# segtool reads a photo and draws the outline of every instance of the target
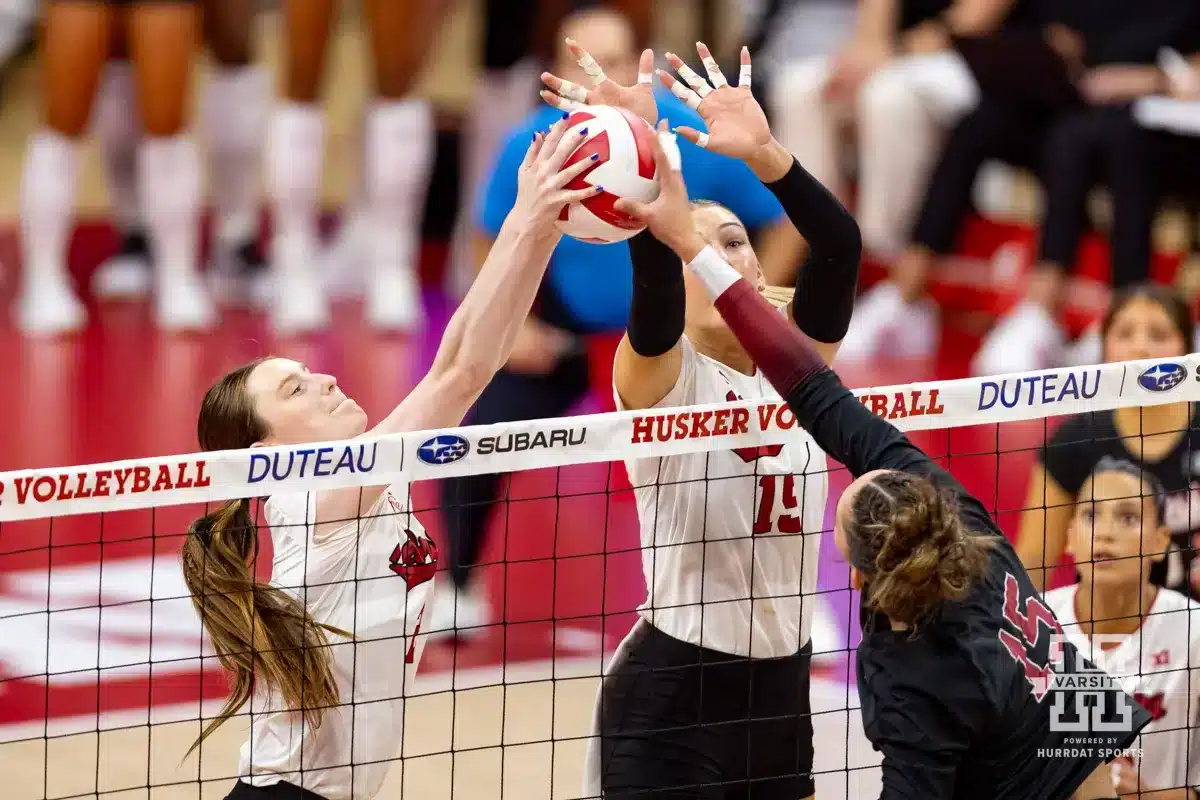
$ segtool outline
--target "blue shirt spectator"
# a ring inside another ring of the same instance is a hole
[[[576,322],[577,332],[617,331],[625,329],[631,297],[632,270],[627,243],[596,245],[564,237],[551,258],[546,280],[561,304]],[[680,137],[683,176],[692,199],[712,200],[729,208],[750,228],[777,223],[784,213],[773,195],[742,162],[701,149]],[[502,148],[489,179],[485,182],[476,209],[475,224],[482,233],[494,240],[517,197],[517,173],[534,132],[547,130],[562,114],[545,104],[515,130]],[[660,85],[654,89],[660,117],[668,119],[672,127],[685,125],[704,131],[701,116]]]

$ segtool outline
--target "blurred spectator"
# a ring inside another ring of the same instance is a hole
[[[460,131],[460,198],[474,197],[507,133],[525,117],[537,101],[538,75],[544,65],[537,51],[536,35],[541,15],[554,12],[547,0],[485,0],[482,5],[481,67],[467,113],[463,116]],[[361,294],[362,279],[369,267],[371,247],[370,228],[363,191],[368,164],[363,160],[350,202],[344,207],[343,220],[333,241],[323,254],[322,272],[341,294]],[[470,202],[462,201],[452,240],[449,268],[452,293],[461,297],[469,286],[476,270],[470,244]]]
[[[1194,404],[1180,403],[1145,407],[1131,406],[1111,411],[1082,414],[1069,418],[1048,440],[1033,471],[1017,538],[1017,551],[1035,583],[1044,589],[1063,556],[1072,507],[1084,482],[1104,456],[1131,461],[1155,476],[1167,492],[1165,523],[1170,529],[1171,541],[1166,558],[1155,565],[1151,575],[1156,584],[1194,595],[1194,537],[1200,530],[1200,495],[1200,417]],[[1180,357],[1190,351],[1194,326],[1186,303],[1170,288],[1142,283],[1117,293],[1101,326],[1105,361]]]
[[[1069,272],[1077,257],[1080,240],[1088,228],[1087,201],[1090,190],[1101,181],[1108,187],[1112,212],[1110,239],[1112,289],[1117,290],[1148,279],[1152,248],[1153,221],[1165,188],[1165,176],[1185,163],[1189,141],[1168,141],[1179,137],[1155,136],[1135,119],[1130,104],[1141,97],[1164,92],[1185,92],[1192,88],[1173,81],[1155,64],[1114,64],[1090,70],[1082,76],[1079,86],[1087,105],[1065,112],[1051,124],[1043,143],[1041,176],[1046,198],[1039,259],[1024,299],[994,327],[974,360],[976,374],[994,374],[1052,367],[1066,360],[1091,363],[1100,351],[1098,329],[1089,331],[1071,353],[1066,350],[1066,333],[1055,317]],[[1200,47],[1200,14],[1193,14],[1192,46]]]
[[[383,331],[411,330],[420,323],[423,312],[417,276],[420,229],[434,157],[435,133],[431,103],[414,93],[417,78],[452,6],[449,0],[389,0],[363,4],[373,75],[373,94],[364,121],[364,207],[370,244],[364,308],[368,325]],[[318,101],[336,5],[328,0],[293,0],[284,5],[285,58],[282,67],[282,98],[270,118],[264,154],[273,222],[271,249],[272,277],[277,284],[271,318],[278,332],[300,333],[323,329],[330,320],[325,277],[318,268],[317,228],[325,132],[323,113]]]
[[[1197,0],[1155,0],[1099,6],[1043,0],[1038,12],[1048,24],[1043,38],[1004,42],[999,54],[977,46],[964,48],[970,60],[996,73],[992,75],[973,69],[984,93],[979,106],[955,127],[933,173],[913,233],[911,245],[893,265],[891,279],[864,296],[842,352],[849,357],[866,358],[888,347],[911,345],[906,354],[931,355],[936,346],[937,310],[925,294],[928,275],[936,258],[950,252],[970,204],[972,189],[981,166],[993,157],[1039,171],[1047,191],[1047,209],[1038,268],[1032,276],[1030,302],[1020,303],[981,350],[973,367],[982,372],[1027,369],[1059,361],[1064,337],[1050,312],[1062,293],[1064,269],[1073,263],[1084,220],[1086,194],[1101,176],[1113,185],[1117,235],[1114,272],[1124,284],[1144,279],[1148,272],[1150,221],[1158,199],[1149,141],[1131,120],[1129,103],[1139,95],[1157,90],[1162,76],[1153,64],[1161,47],[1193,41],[1200,32]],[[891,341],[893,331],[927,330],[933,335],[916,342],[905,336]]]
[[[629,312],[632,272],[627,244],[593,245],[565,237],[555,252],[534,315],[529,320],[506,368],[498,373],[477,404],[469,423],[478,424],[561,416],[585,395],[589,387],[589,368],[581,336],[594,332],[624,330]],[[481,475],[444,481],[441,502],[448,516],[450,581],[439,584],[447,595],[435,604],[429,630],[433,632],[468,629],[487,623],[487,611],[481,599],[468,592],[472,567],[477,563],[502,476],[498,475]],[[751,227],[767,226],[765,248],[777,254],[797,236],[774,197],[742,163],[711,153],[680,140],[684,176],[694,197],[717,201],[729,208]],[[594,57],[614,81],[628,85],[636,81],[638,56],[632,28],[618,11],[593,8],[568,15],[559,33],[560,52],[553,73],[581,82],[586,78],[562,43],[569,35]],[[562,113],[544,105],[515,130],[503,148],[483,192],[477,214],[477,250],[480,263],[515,200],[517,170],[534,131],[547,129]],[[673,126],[684,125],[704,129],[700,117],[659,84],[655,92],[661,118],[668,118]]]
[[[753,91],[773,117],[775,109],[766,107],[775,94],[771,89],[774,78],[783,66],[811,58],[833,56],[855,30],[858,0],[746,0],[746,28],[744,43],[754,57],[754,76]]]
[[[1125,686],[1154,716],[1132,747],[1138,758],[1120,757],[1113,762],[1117,793],[1121,796],[1191,800],[1200,781],[1200,752],[1194,744],[1200,732],[1200,685],[1194,674],[1200,663],[1200,605],[1180,593],[1160,589],[1148,579],[1154,559],[1166,548],[1168,539],[1164,510],[1164,493],[1158,481],[1131,462],[1104,457],[1084,483],[1072,515],[1068,545],[1079,566],[1079,583],[1049,591],[1043,597],[1071,641],[1101,669],[1135,683]]]
[[[262,273],[264,266],[258,243],[260,192],[260,156],[272,91],[268,72],[255,62],[257,0],[204,0],[205,37],[213,60],[202,103],[199,124],[206,141],[206,181],[214,212],[213,272],[237,287]],[[141,297],[151,292],[151,258],[136,181],[136,153],[141,134],[133,66],[123,48],[109,57],[92,121],[104,164],[114,220],[121,238],[120,250],[97,268],[92,280],[94,293],[101,298]]]
[[[857,137],[858,193],[857,214],[868,248],[890,256],[902,247],[945,129],[977,102],[977,88],[965,64],[952,47],[953,37],[991,33],[1007,21],[1020,23],[1026,3],[1015,0],[861,0],[856,33],[834,58],[820,56],[795,62],[780,69],[772,85],[774,124],[781,140],[815,176],[844,199],[850,194],[841,170],[840,133],[845,123],[852,123]]]
[[[91,117],[95,91],[115,39],[127,37],[139,80],[139,110],[144,137],[138,145],[136,174],[140,194],[146,200],[144,218],[154,254],[157,285],[155,313],[158,323],[166,329],[207,328],[216,316],[197,270],[202,178],[198,150],[184,129],[189,105],[192,67],[201,38],[201,10],[196,3],[134,3],[127,8],[111,3],[83,3],[52,0],[44,6],[41,41],[43,128],[28,141],[23,168],[21,210],[24,277],[17,303],[17,324],[28,333],[53,334],[74,330],[86,323],[87,312],[75,293],[67,268],[67,250],[77,183],[78,145]]]

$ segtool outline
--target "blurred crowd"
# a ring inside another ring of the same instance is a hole
[[[48,2],[41,19],[42,127],[27,145],[21,196],[23,276],[15,317],[28,334],[56,334],[80,329],[88,317],[69,272],[67,250],[82,138],[98,139],[121,248],[92,277],[92,290],[102,297],[153,296],[158,324],[168,330],[204,329],[216,324],[222,301],[249,301],[264,308],[279,332],[304,333],[328,326],[330,293],[361,293],[366,320],[381,330],[414,331],[423,319],[417,272],[422,218],[430,192],[460,197],[449,284],[461,292],[512,199],[518,150],[506,145],[550,118],[537,104],[538,71],[579,72],[560,44],[567,33],[584,43],[611,75],[632,79],[638,49],[659,43],[664,12],[648,4],[567,0],[488,0],[481,5],[480,76],[460,129],[461,166],[452,186],[430,185],[436,147],[433,110],[414,88],[455,0],[361,3],[372,85],[361,123],[361,173],[332,243],[317,234],[326,130],[321,104],[329,39],[339,5],[331,0],[284,3],[278,92],[259,62],[254,25],[260,0],[200,0],[157,4]],[[941,261],[954,255],[968,215],[1012,212],[1014,184],[1040,184],[1038,245],[1011,274],[1022,298],[996,321],[972,364],[982,374],[1094,361],[1100,355],[1096,326],[1072,343],[1060,317],[1082,240],[1096,229],[1108,240],[1110,285],[1117,290],[1149,279],[1155,219],[1165,202],[1188,210],[1188,240],[1195,240],[1196,180],[1200,175],[1200,18],[1196,0],[758,0],[727,7],[721,22],[740,21],[741,35],[721,44],[726,58],[748,41],[764,78],[756,85],[783,143],[857,214],[872,261],[888,266],[888,278],[865,291],[842,352],[846,360],[934,354],[942,326],[928,287]],[[565,241],[550,273],[548,298],[514,361],[542,374],[580,350],[579,336],[623,328],[629,294],[624,246],[606,249]],[[697,195],[725,203],[757,230],[756,246],[771,282],[787,284],[805,246],[767,195],[723,159],[691,153]],[[189,119],[188,88],[204,44],[213,63],[196,120]],[[3,26],[7,43],[29,27],[30,9],[18,4]],[[195,233],[206,202],[214,210],[213,247],[205,249]],[[260,236],[259,210],[265,200],[271,222],[269,237]],[[678,117],[689,110],[660,91]],[[713,3],[695,2],[696,11],[713,14]]]
[[[437,184],[434,112],[415,86],[454,0],[362,0],[362,19],[372,95],[361,116],[361,175],[332,240],[323,241],[318,226],[326,130],[321,101],[328,44],[338,5],[331,0],[293,0],[281,6],[283,50],[277,91],[260,62],[254,31],[258,0],[204,0],[142,4],[49,1],[41,11],[42,127],[26,146],[21,196],[22,272],[14,319],[27,335],[57,335],[81,329],[88,315],[67,261],[81,140],[98,138],[121,248],[93,275],[90,290],[101,297],[149,297],[162,330],[205,330],[217,324],[222,306],[235,301],[260,307],[281,334],[304,334],[329,325],[331,296],[360,294],[365,321],[381,331],[417,331],[424,320],[418,274],[422,221],[431,193],[459,196],[445,289],[452,295],[467,285],[516,198],[516,173],[531,132],[546,126],[557,112],[536,98],[540,70],[581,81],[581,71],[561,42],[571,36],[620,84],[635,81],[639,49],[660,44],[665,10],[637,1],[483,0],[475,94],[459,130],[461,156],[453,187]],[[978,375],[1192,351],[1191,299],[1150,283],[1156,221],[1167,203],[1186,210],[1186,242],[1194,242],[1200,188],[1200,0],[747,0],[720,8],[742,33],[722,37],[718,59],[727,63],[746,42],[755,57],[756,87],[780,140],[856,213],[871,260],[887,266],[886,277],[861,293],[841,360],[935,355],[944,324],[929,288],[941,265],[950,270],[968,217],[1014,213],[1013,185],[1037,182],[1037,247],[1008,281],[1019,300],[996,319],[971,362]],[[481,398],[470,421],[479,424],[564,415],[594,384],[588,337],[622,332],[628,316],[631,274],[627,245],[592,245],[566,239],[554,254],[542,294],[510,361]],[[1152,469],[1177,502],[1167,509],[1177,555],[1162,579],[1191,591],[1192,409],[1166,406],[1065,426],[1032,485],[1022,550],[1031,566],[1054,563],[1065,545],[1065,509],[1101,454],[1094,443],[1108,435],[1120,453]],[[683,170],[694,197],[721,202],[750,227],[769,283],[790,284],[806,248],[771,194],[741,165],[693,146],[683,146]],[[501,483],[498,475],[445,482],[455,603],[440,603],[435,629],[484,625],[488,610],[470,593],[470,574]],[[1106,239],[1113,302],[1109,313],[1071,342],[1060,312],[1069,302],[1082,241],[1095,233]],[[189,119],[188,87],[203,46],[213,63],[196,120]],[[658,85],[660,117],[700,128],[699,115]],[[4,24],[4,58],[29,26],[32,9],[18,4]],[[716,4],[696,1],[700,31],[714,32]],[[212,243],[204,249],[198,234],[203,207],[212,208]],[[1157,444],[1132,451],[1121,441],[1151,434]],[[260,208],[265,204],[271,225],[260,231]]]

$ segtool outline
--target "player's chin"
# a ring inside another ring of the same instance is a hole
[[[1106,585],[1119,586],[1139,584],[1142,582],[1142,572],[1139,558],[1133,557],[1131,558],[1118,558],[1097,560],[1091,564],[1087,568],[1091,573],[1093,583]]]
[[[347,438],[359,435],[366,431],[367,423],[367,414],[353,399],[346,398],[332,411],[332,416],[338,420],[339,427],[345,429]]]

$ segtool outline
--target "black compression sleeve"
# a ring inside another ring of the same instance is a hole
[[[825,364],[808,339],[797,328],[785,322],[744,278],[738,278],[717,295],[714,305],[773,387],[783,396],[802,427],[808,431],[821,449],[845,466],[856,477],[878,468],[920,473],[958,497],[963,513],[971,518],[970,529],[987,534],[999,534],[984,505],[891,424],[866,407]],[[714,259],[730,273],[732,269],[707,247],[689,266],[705,282],[722,280],[722,270],[713,266]]]
[[[633,288],[627,334],[630,345],[635,352],[644,357],[656,357],[668,352],[679,340],[684,330],[685,294],[682,265],[677,255],[648,231],[643,231],[629,241],[629,246],[633,269]]]
[[[845,337],[853,311],[862,252],[861,232],[854,218],[832,193],[810,174],[793,158],[792,167],[784,177],[766,185],[777,197],[792,223],[808,243],[808,257],[798,272],[793,303],[793,316],[800,329],[813,340],[825,343],[836,343]]]
[[[744,278],[739,278],[715,299],[715,306],[752,359],[775,389],[783,396],[802,427],[809,431],[821,449],[844,465],[855,476],[879,468],[908,469],[929,463],[930,459],[891,424],[865,408],[826,365],[804,334],[771,311],[767,303]],[[698,273],[706,268],[701,262],[718,257],[707,249],[691,263]]]

